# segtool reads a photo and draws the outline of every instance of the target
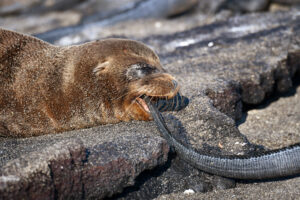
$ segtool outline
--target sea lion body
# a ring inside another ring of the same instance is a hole
[[[171,98],[180,90],[173,77],[165,72],[161,66],[158,56],[149,48],[141,43],[135,41],[120,39],[110,39],[91,42],[80,45],[65,47],[54,46],[50,44],[33,37],[6,30],[0,29],[0,135],[4,136],[23,137],[39,135],[95,126],[99,124],[116,123],[121,121],[138,120],[147,120],[151,118],[149,112],[143,108],[143,103],[139,97],[145,95],[152,97],[162,97]]]

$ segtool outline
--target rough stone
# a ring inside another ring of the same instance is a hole
[[[242,13],[247,13],[265,11],[269,10],[270,11],[279,10],[283,10],[287,11],[299,6],[300,5],[300,1],[298,0],[249,0],[245,1],[233,0],[212,0],[208,1],[204,0],[199,0],[198,7],[199,10],[204,13],[217,13],[224,10],[229,10],[233,13],[235,14]],[[275,8],[272,6],[276,5]]]
[[[229,9],[234,11],[235,12],[254,12],[266,10],[268,8],[269,0],[250,0],[246,1],[232,0],[226,0],[219,6],[218,10],[225,9]]]
[[[81,18],[82,17],[80,13],[73,11],[67,11],[63,12],[52,12],[41,15],[17,16],[9,16],[4,18],[0,18],[0,25],[8,29],[13,30],[24,33],[31,34],[48,31],[55,28],[74,25],[80,22]]]
[[[296,88],[285,96],[280,98],[275,101],[270,101],[265,104],[254,109],[249,110],[245,116],[245,122],[239,125],[239,129],[252,143],[261,144],[270,149],[283,148],[281,147],[289,146],[300,140],[300,87]]]
[[[299,140],[300,134],[299,118],[300,116],[299,110],[300,102],[299,98],[300,96],[299,77],[297,86],[293,91],[278,99],[276,98],[254,109],[249,110],[245,118],[245,122],[239,126],[239,130],[248,137],[251,142],[263,145],[270,149],[274,149],[279,148],[293,144]],[[271,181],[248,181],[238,182],[237,187],[233,189],[223,190],[217,190],[203,194],[199,193],[195,194],[187,195],[178,192],[170,195],[162,195],[156,199],[172,199],[176,200],[185,199],[259,199],[267,200],[270,199],[299,199],[299,186],[300,180],[299,176],[284,179],[279,179]]]
[[[190,105],[184,110],[177,113],[171,113],[173,120],[178,122],[177,129],[181,129],[181,134],[186,135],[182,138],[176,133],[179,140],[197,149],[216,154],[251,154],[255,150],[265,150],[259,146],[264,143],[251,144],[236,128],[235,122],[230,116],[236,119],[240,118],[242,113],[241,104],[247,104],[256,105],[261,103],[272,94],[276,92],[284,92],[290,90],[292,86],[292,77],[297,77],[296,73],[300,66],[296,58],[299,58],[299,16],[295,13],[278,13],[274,14],[258,14],[232,18],[226,22],[218,23],[196,28],[176,34],[160,36],[151,36],[142,40],[157,50],[166,69],[178,79],[182,87],[182,93],[190,98]],[[168,172],[164,172],[156,180],[158,184],[169,180],[169,184],[163,184],[165,188],[174,186],[175,172],[172,178],[168,177]],[[148,189],[158,190],[159,187],[148,186],[145,182],[136,194],[144,198],[149,194]],[[191,188],[193,184],[184,184],[179,175],[176,182],[181,184],[172,190],[176,192]],[[210,188],[227,188],[226,180],[220,181],[209,181]],[[199,177],[199,173],[192,172],[188,174],[191,182]],[[204,184],[206,179],[202,179],[197,183]],[[167,189],[159,189],[163,193],[168,193]],[[136,196],[128,193],[128,199]],[[175,165],[171,164],[169,170],[173,169]],[[209,47],[209,42],[213,42],[213,46]]]
[[[7,15],[26,14],[31,13],[31,14],[35,13],[39,13],[51,11],[56,10],[65,10],[71,8],[80,2],[80,0],[69,0],[65,1],[61,0],[45,0],[47,1],[41,0],[25,0],[21,1],[13,0],[5,0],[0,2],[0,15],[4,16]]]
[[[252,153],[259,147],[248,142],[246,138],[241,134],[236,125],[236,120],[242,118],[242,105],[258,105],[275,92],[286,92],[292,88],[292,78],[298,75],[300,66],[299,62],[300,36],[299,11],[287,12],[252,14],[233,17],[226,21],[221,21],[179,32],[174,31],[167,34],[151,36],[151,32],[140,40],[153,47],[158,53],[165,68],[178,79],[181,86],[181,93],[190,98],[190,104],[185,110],[164,114],[168,124],[178,140],[199,150],[221,155],[244,154]],[[115,193],[121,192],[122,188],[133,185],[134,190],[128,188],[119,196],[113,197],[128,199],[136,197],[153,198],[160,194],[184,191],[190,189],[194,191],[210,191],[227,182],[227,180],[213,182],[211,176],[194,169],[176,157],[161,168],[145,171],[166,162],[168,147],[162,138],[158,137],[154,124],[150,122],[132,122],[97,127],[92,129],[54,135],[23,139],[13,139],[1,138],[0,142],[1,148],[0,164],[1,168],[0,189],[0,194],[7,198],[16,197],[10,195],[26,195],[32,198],[48,197],[61,198],[68,198],[70,194],[78,198],[88,198],[109,196]],[[89,41],[88,35],[82,35],[76,42]],[[219,193],[225,196],[235,189],[231,189]],[[141,23],[141,29],[149,25]],[[205,194],[214,197],[214,192]],[[147,180],[138,182],[147,176]],[[247,188],[248,184],[241,186],[237,186]],[[238,195],[242,189],[237,188]],[[253,195],[244,193],[245,197]],[[196,198],[199,193],[191,196]],[[155,177],[156,169],[159,175]],[[275,185],[278,191],[283,191]]]
[[[300,0],[272,0],[272,2],[284,4],[300,4]]]
[[[155,0],[146,0],[144,1],[139,1],[122,12],[116,12],[112,11],[113,15],[110,16],[99,21],[92,23],[80,24],[76,26],[67,27],[44,33],[38,34],[36,36],[42,39],[52,43],[59,39],[63,39],[71,35],[75,35],[82,34],[88,36],[93,40],[97,39],[97,35],[94,31],[98,29],[103,29],[104,27],[125,21],[138,19],[153,18],[161,18],[179,14],[188,10],[192,8],[197,2],[196,0],[171,0],[167,1]],[[64,45],[70,44],[70,41],[67,44],[65,40]]]
[[[294,179],[281,180],[265,182],[254,182],[237,186],[237,188],[224,190],[216,190],[212,192],[204,193],[197,193],[188,195],[181,193],[175,193],[168,195],[163,195],[155,199],[157,200],[164,200],[168,199],[177,200],[183,200],[190,199],[188,200],[211,199],[231,199],[235,200],[242,199],[268,200],[277,199],[299,199],[300,179],[298,178],[292,178]]]
[[[49,32],[38,34],[36,36],[41,38],[48,37],[47,35],[49,34],[49,42],[59,45],[67,45],[77,43],[81,43],[85,41],[89,41],[97,38],[120,37],[124,37],[133,39],[140,40],[150,35],[161,35],[172,34],[193,28],[199,26],[206,25],[215,22],[222,21],[230,17],[231,13],[227,11],[219,13],[215,15],[211,14],[204,14],[197,12],[193,14],[186,16],[184,15],[175,19],[166,19],[162,18],[152,19],[144,19],[130,20],[115,24],[104,28],[99,26],[95,23],[90,24],[91,27],[87,29],[83,29],[79,32],[77,32],[64,36],[60,36],[60,29]]]
[[[151,0],[142,1],[140,0],[125,0],[116,2],[108,0],[97,1],[93,0],[80,1],[80,0],[73,1],[49,0],[26,0],[21,2],[19,1],[13,0],[0,2],[0,16],[6,16],[0,19],[0,25],[13,30],[31,34],[44,33],[39,35],[43,38],[42,39],[54,42],[54,38],[59,37],[59,35],[69,34],[84,29],[89,29],[94,26],[98,27],[114,24],[118,22],[136,19],[147,18],[165,18],[185,12],[191,9],[191,7],[197,4],[197,0],[173,0],[169,1]]]
[[[155,128],[152,123],[137,122],[133,123],[103,126],[90,129],[74,131],[68,133],[31,138],[19,139],[9,138],[1,138],[0,167],[0,199],[20,199],[24,197],[31,199],[51,199],[56,198],[63,199],[67,198],[78,199],[102,198],[122,191],[123,188],[134,184],[134,179],[143,171],[162,164],[166,162],[169,149],[167,144],[162,138],[158,137]],[[139,130],[143,130],[141,134]]]

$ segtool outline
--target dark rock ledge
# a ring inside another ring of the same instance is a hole
[[[102,198],[121,191],[123,187],[129,186],[134,184],[134,179],[143,171],[164,163],[167,159],[169,148],[164,140],[158,136],[154,126],[141,122],[133,124],[120,124],[117,128],[112,126],[105,126],[84,130],[75,131],[51,136],[48,135],[34,138],[22,139],[1,139],[1,154],[0,199],[77,199]],[[144,130],[142,134],[140,130]]]
[[[231,18],[227,21],[219,22],[168,35],[154,36],[149,35],[141,40],[154,48],[158,53],[165,68],[179,80],[182,88],[182,93],[190,98],[190,105],[184,110],[177,113],[169,113],[165,115],[172,129],[177,129],[176,136],[181,140],[197,149],[219,154],[238,154],[253,153],[257,146],[247,142],[236,126],[236,121],[242,117],[242,105],[258,105],[275,93],[286,92],[292,88],[292,79],[299,79],[300,69],[300,13],[297,11],[245,15]],[[226,186],[221,186],[219,179],[198,171],[188,166],[177,158],[169,161],[159,173],[151,176],[159,167],[139,175],[143,171],[165,163],[168,156],[168,148],[164,140],[160,138],[152,122],[131,122],[97,127],[92,129],[75,131],[56,135],[24,139],[14,139],[0,138],[0,199],[37,198],[62,199],[66,198],[77,199],[102,198],[120,192],[126,187],[138,182],[133,190],[127,188],[123,194],[112,198],[137,199],[150,199],[162,194],[181,192],[192,187],[194,191],[205,192],[213,189],[233,187],[231,183]],[[79,42],[89,40],[82,35]],[[150,176],[145,180],[139,182],[142,176]],[[141,29],[148,24],[140,22]],[[267,142],[262,140],[261,146]],[[299,131],[291,134],[300,134]],[[225,179],[222,183],[229,181]]]

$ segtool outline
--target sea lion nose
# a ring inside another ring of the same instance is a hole
[[[174,84],[174,88],[175,90],[178,86],[178,85],[177,81],[173,80],[172,79],[173,86]]]

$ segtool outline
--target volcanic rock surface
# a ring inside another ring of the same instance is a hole
[[[233,16],[226,11],[213,15],[208,14],[205,22],[200,22],[199,17],[205,15],[195,12],[189,16],[182,16],[176,21],[172,19],[148,19],[124,22],[107,27],[94,26],[87,35],[80,31],[55,38],[54,43],[62,45],[63,41],[73,44],[109,37],[120,37],[134,39],[144,42],[157,52],[165,69],[176,77],[181,87],[181,93],[191,99],[188,107],[178,112],[168,112],[163,114],[169,126],[178,140],[196,149],[220,155],[251,154],[261,151],[283,147],[299,141],[299,89],[292,84],[299,84],[300,66],[300,13],[297,9],[285,12],[257,13]],[[280,192],[285,190],[291,198],[298,197],[299,179],[296,177],[278,182],[239,182],[207,174],[195,169],[180,159],[160,136],[153,122],[132,122],[101,126],[83,130],[77,130],[60,134],[21,139],[11,138],[0,138],[0,199],[89,199],[94,198],[131,199],[170,199],[187,199],[185,191],[197,192],[187,197],[192,199],[229,198],[282,198]],[[275,96],[286,94],[290,96],[268,104],[260,109],[250,110],[246,116],[242,108],[253,109]],[[154,31],[145,31],[152,27]]]

